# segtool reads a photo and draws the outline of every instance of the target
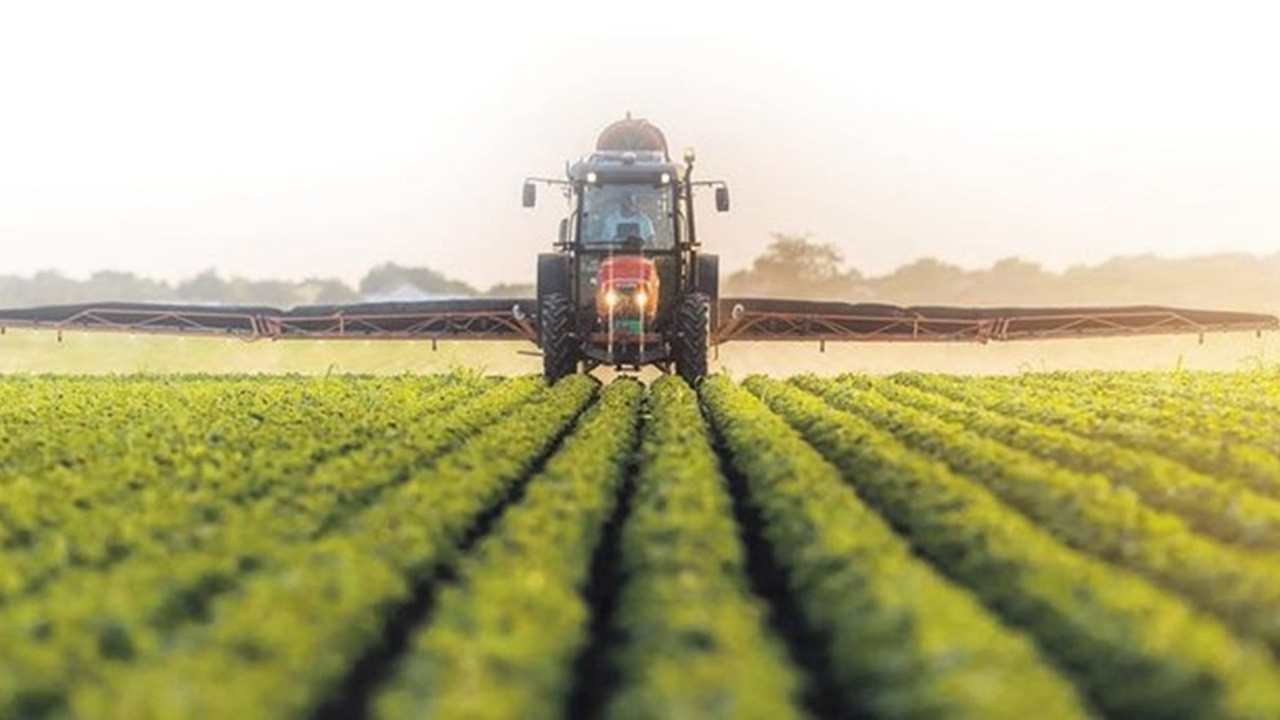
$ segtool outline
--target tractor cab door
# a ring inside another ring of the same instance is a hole
[[[664,314],[670,289],[678,287],[679,271],[676,237],[675,197],[671,186],[648,183],[617,183],[600,185],[587,185],[582,192],[578,227],[579,269],[577,281],[578,303],[583,313],[596,308],[597,274],[601,262],[607,257],[623,255],[642,255],[655,261],[662,286],[669,291],[659,295],[659,318]]]

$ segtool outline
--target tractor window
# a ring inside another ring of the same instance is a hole
[[[588,186],[583,193],[581,241],[587,247],[620,248],[639,239],[645,249],[666,250],[675,246],[672,192],[670,187],[657,187],[647,184],[621,185]]]

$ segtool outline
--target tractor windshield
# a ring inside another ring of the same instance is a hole
[[[582,245],[591,248],[621,248],[628,244],[637,244],[644,249],[669,250],[675,246],[673,200],[670,186],[655,186],[651,184],[620,184],[616,185],[589,186],[583,191],[581,237]]]

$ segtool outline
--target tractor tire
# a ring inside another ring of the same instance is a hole
[[[708,374],[709,323],[710,301],[705,293],[692,293],[681,298],[675,318],[676,332],[672,345],[676,371],[691,387],[696,387],[697,382]]]
[[[539,333],[544,365],[544,376],[549,383],[576,372],[578,361],[575,343],[572,303],[561,293],[552,293],[539,300]]]

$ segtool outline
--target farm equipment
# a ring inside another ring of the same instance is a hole
[[[651,365],[694,382],[708,373],[708,356],[718,345],[732,341],[843,342],[978,342],[1035,339],[1181,334],[1276,330],[1280,321],[1272,315],[1150,306],[970,308],[720,297],[717,256],[702,252],[695,224],[694,189],[713,188],[716,211],[729,210],[729,192],[723,181],[693,181],[694,152],[687,150],[680,165],[671,161],[663,133],[652,124],[629,116],[602,131],[594,152],[566,168],[566,178],[527,178],[521,198],[525,207],[535,207],[539,183],[561,189],[570,203],[571,213],[561,221],[554,251],[537,256],[537,298],[470,299],[276,308],[109,302],[0,310],[0,335],[6,327],[204,336],[229,336],[247,339],[399,339],[440,340],[528,340],[540,347],[546,378],[553,379],[603,366],[632,370]]]
[[[694,186],[714,186],[717,211],[729,210],[728,188],[721,181],[692,181],[694,152],[685,150],[683,167],[671,162],[664,134],[652,124],[629,116],[602,131],[593,153],[567,168],[567,179],[530,178],[524,185],[523,205],[535,206],[537,182],[563,187],[572,204],[572,214],[562,222],[555,252],[539,255],[537,269],[538,341],[542,349],[545,377],[553,379],[606,364],[622,370],[654,365],[693,382],[706,374],[710,338],[718,316],[718,256],[699,253],[693,198]]]

